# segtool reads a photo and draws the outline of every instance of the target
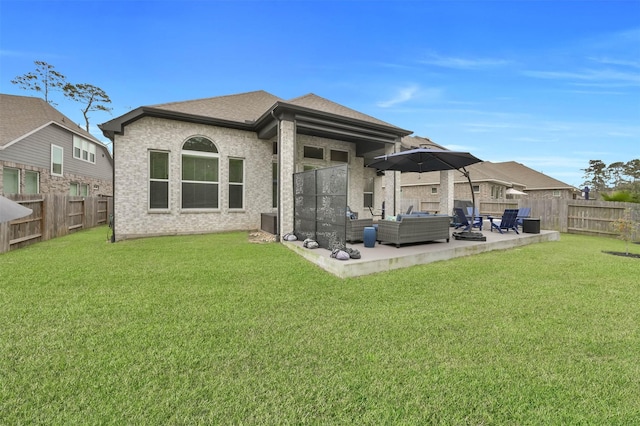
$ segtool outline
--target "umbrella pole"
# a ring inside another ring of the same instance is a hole
[[[472,198],[472,207],[471,222],[468,230],[452,234],[456,240],[484,241],[486,241],[486,237],[480,232],[476,232],[472,231],[475,214],[475,195],[473,190],[473,186],[471,181],[469,173],[464,166],[462,169],[458,169],[467,179],[470,187]]]

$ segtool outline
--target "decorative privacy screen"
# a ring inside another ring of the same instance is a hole
[[[337,245],[344,245],[346,241],[347,173],[347,165],[333,167],[308,171],[294,174],[294,232],[300,241],[309,238],[316,240],[320,247],[330,249]]]

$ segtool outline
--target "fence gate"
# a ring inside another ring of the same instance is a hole
[[[348,174],[347,165],[342,165],[321,169],[311,170],[294,174],[294,232],[298,239],[303,240],[309,238],[316,240],[320,247],[330,249],[337,245],[345,246],[346,240],[346,218],[347,196]]]

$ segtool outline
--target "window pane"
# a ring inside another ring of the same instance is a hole
[[[369,193],[365,193],[364,196],[364,207],[373,207],[373,194]]]
[[[243,159],[229,159],[229,181],[235,183],[243,183]]]
[[[150,196],[149,207],[153,209],[155,208],[162,209],[168,209],[168,189],[169,183],[166,181],[150,181]]]
[[[78,184],[76,183],[71,183],[70,186],[70,195],[73,196],[77,196],[78,194]]]
[[[330,153],[331,161],[348,163],[349,159],[348,152],[346,151],[335,150],[331,150]]]
[[[63,156],[63,149],[60,147],[52,146],[52,173],[58,175],[62,174]]]
[[[191,208],[218,208],[218,184],[208,184],[192,183],[182,182],[182,207],[186,209]]]
[[[12,193],[19,194],[19,169],[5,168],[3,170],[3,181],[4,193],[8,194]]]
[[[308,146],[304,146],[304,157],[306,158],[323,159],[324,157],[324,152],[323,148],[320,148]]]
[[[203,137],[192,137],[183,144],[183,150],[187,150],[196,151],[216,153],[218,152],[214,144],[209,140]]]
[[[185,180],[195,181],[216,182],[218,181],[218,158],[196,157],[183,155],[182,160],[182,179]]]
[[[243,208],[243,185],[229,185],[229,208]]]
[[[168,179],[169,156],[167,152],[158,152],[150,151],[150,179]]]
[[[278,167],[277,163],[272,163],[272,207],[277,207],[278,195],[277,190],[278,192]]]
[[[39,191],[39,173],[32,171],[25,171],[25,185],[24,192],[27,194],[37,194]]]

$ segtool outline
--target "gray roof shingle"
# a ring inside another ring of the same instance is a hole
[[[79,126],[70,119],[40,98],[12,95],[0,94],[0,147],[3,147],[52,122],[72,132],[80,135],[98,144],[103,145],[99,140]]]

